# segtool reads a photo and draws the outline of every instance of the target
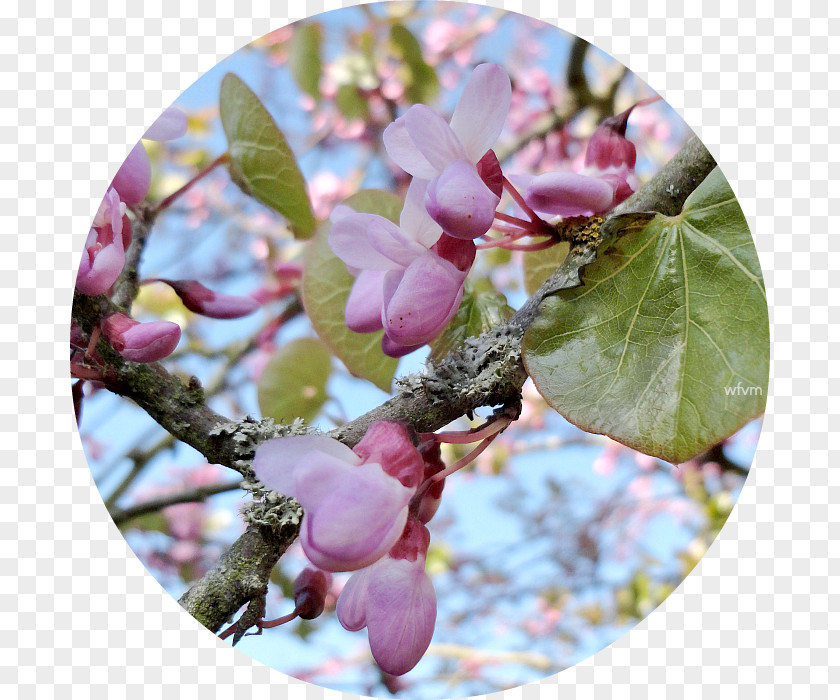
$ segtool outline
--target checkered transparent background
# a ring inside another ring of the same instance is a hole
[[[0,360],[3,397],[0,538],[0,678],[18,697],[175,697],[246,697],[274,692],[290,698],[333,698],[343,695],[288,679],[219,642],[184,613],[136,560],[111,522],[93,485],[72,419],[66,345],[75,262],[101,195],[128,150],[166,104],[223,57],[273,28],[342,4],[322,1],[212,0],[173,2],[6,0],[0,4],[0,137],[1,296]],[[684,4],[659,0],[513,0],[488,3],[540,17],[594,42],[648,81],[693,126],[724,168],[755,233],[769,294],[774,344],[768,412],[754,469],[731,519],[699,567],[658,611],[607,650],[553,678],[505,693],[505,698],[583,697],[787,697],[808,684],[804,697],[829,697],[829,685],[839,686],[840,610],[837,511],[828,510],[840,501],[840,479],[829,442],[840,385],[840,343],[828,323],[839,318],[828,302],[828,273],[840,264],[840,231],[830,238],[830,216],[840,213],[828,197],[829,181],[840,182],[839,18],[829,16],[830,0],[698,0]]]

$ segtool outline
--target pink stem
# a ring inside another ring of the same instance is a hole
[[[174,201],[217,167],[222,164],[226,163],[229,159],[228,153],[224,153],[203,169],[180,188],[165,198],[157,205],[156,210],[158,212],[162,211],[169,207]]]
[[[452,444],[468,444],[482,440],[503,430],[511,423],[511,419],[505,417],[501,417],[488,422],[481,426],[465,431],[453,431],[437,433],[431,433],[432,437],[438,442]]]
[[[552,238],[548,240],[537,243],[529,244],[500,244],[496,247],[511,251],[521,251],[530,252],[544,250],[554,246],[561,242]]]
[[[508,179],[503,176],[503,183],[504,189],[506,189],[521,209],[528,214],[532,222],[543,221],[537,215],[529,206],[525,201],[521,194],[516,189]]]
[[[432,476],[430,480],[434,482],[439,481],[459,470],[470,463],[482,453],[492,442],[498,433],[496,432],[483,440],[472,450],[465,456],[452,465]]]
[[[535,231],[533,221],[528,221],[500,212],[496,212],[494,216],[498,220],[518,226],[521,229],[528,231]]]

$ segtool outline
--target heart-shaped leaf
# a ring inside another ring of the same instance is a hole
[[[221,121],[228,141],[229,167],[232,179],[244,192],[283,215],[297,238],[309,238],[315,230],[316,222],[304,179],[285,137],[259,99],[239,77],[230,73],[222,79],[219,106]]]
[[[569,244],[564,242],[541,251],[527,252],[523,254],[523,267],[524,285],[527,293],[532,296],[539,288],[564,261],[569,252]]]
[[[523,341],[523,357],[528,371],[545,400],[569,420],[589,432],[602,433],[637,450],[676,463],[687,461],[730,435],[764,410],[769,369],[769,330],[766,298],[758,259],[746,221],[732,191],[719,169],[715,169],[686,201],[682,213],[674,217],[657,215],[644,228],[628,231],[583,272],[582,285],[547,298]]]
[[[397,365],[397,360],[384,355],[381,350],[383,331],[367,334],[355,333],[348,328],[345,321],[345,307],[355,278],[347,272],[346,265],[333,253],[328,244],[329,222],[325,222],[319,229],[309,246],[304,266],[303,281],[303,303],[315,331],[335,356],[339,358],[353,375],[367,379],[384,391],[389,392]],[[381,190],[363,190],[347,199],[344,203],[357,211],[378,214],[397,223],[403,202],[395,195]]]
[[[314,419],[326,400],[326,383],[331,372],[331,355],[321,341],[315,338],[298,338],[279,348],[266,365],[258,381],[258,403],[263,416],[272,418],[279,423],[288,423],[299,417],[308,423]]]

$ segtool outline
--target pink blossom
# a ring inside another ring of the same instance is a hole
[[[131,223],[125,215],[125,203],[121,201],[116,190],[111,187],[106,194],[93,221],[79,267],[76,283],[76,288],[84,294],[95,295],[106,293],[118,278],[125,265],[125,250],[131,239]]]
[[[167,321],[156,321],[140,323],[121,313],[116,313],[104,319],[102,327],[103,334],[115,350],[127,360],[144,363],[161,360],[171,354],[179,342],[181,331],[177,324]]]
[[[144,200],[148,193],[151,181],[151,165],[141,139],[134,147],[117,172],[111,184],[120,194],[122,201],[128,204],[136,204]],[[156,141],[168,141],[181,137],[186,133],[188,120],[186,114],[177,107],[171,106],[164,111],[145,133],[143,138]]]
[[[269,488],[295,498],[301,503],[306,513],[301,530],[300,540],[305,554],[313,564],[326,571],[351,571],[368,566],[383,556],[398,540],[407,520],[409,503],[414,491],[390,473],[394,471],[409,483],[419,483],[422,460],[404,428],[383,427],[375,423],[371,425],[379,443],[374,450],[370,444],[361,452],[380,461],[369,461],[338,441],[322,436],[300,436],[270,440],[260,445],[254,459],[253,468],[258,478]],[[410,474],[412,468],[418,473],[415,477]],[[412,453],[416,459],[411,466]]]
[[[489,231],[500,197],[481,178],[476,165],[495,143],[504,125],[510,104],[511,90],[509,77],[499,65],[480,64],[474,71],[463,92],[449,124],[428,106],[420,104],[412,106],[405,115],[387,127],[383,137],[388,154],[402,168],[416,178],[429,181],[425,192],[425,206],[431,217],[451,236],[466,239],[473,239]]]
[[[475,247],[472,241],[451,241],[429,217],[422,204],[426,182],[414,179],[409,188],[398,226],[381,216],[353,212],[347,207],[336,208],[329,236],[329,245],[357,277],[344,310],[347,324],[352,331],[364,333],[385,329],[382,347],[384,353],[397,357],[420,347],[436,337],[456,313],[463,295],[463,283],[475,257]]]
[[[341,625],[352,632],[367,627],[370,647],[375,661],[384,672],[395,676],[406,674],[419,662],[431,642],[436,616],[436,597],[432,583],[425,571],[425,561],[429,540],[428,530],[417,521],[410,521],[402,538],[389,555],[353,575],[344,588],[338,600],[336,611]]]
[[[605,119],[598,127],[589,142],[584,158],[584,168],[579,172],[559,171],[536,176],[520,176],[516,178],[517,184],[526,188],[525,199],[528,205],[540,214],[562,217],[593,216],[605,213],[629,197],[633,193],[632,179],[636,158],[636,146],[625,137],[627,120],[635,105],[619,115]]]
[[[174,281],[162,279],[160,281],[169,285],[181,299],[185,307],[191,311],[209,317],[219,319],[228,319],[239,318],[251,314],[259,308],[261,302],[251,297],[238,296],[216,293],[194,280],[182,280]]]

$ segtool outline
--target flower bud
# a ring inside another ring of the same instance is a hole
[[[121,313],[116,313],[105,319],[102,326],[103,334],[115,350],[126,359],[135,362],[153,362],[163,359],[173,352],[180,339],[181,330],[177,324],[166,321],[157,321],[140,323]]]
[[[332,581],[332,575],[318,569],[306,567],[298,576],[294,584],[294,599],[296,612],[301,619],[313,619],[321,615],[324,609],[326,596]]]
[[[585,156],[585,167],[594,166],[600,170],[607,170],[611,168],[617,168],[622,171],[631,171],[635,168],[636,156],[636,149],[633,143],[625,138],[626,129],[629,117],[634,106],[623,112],[624,113],[604,119],[594,132],[589,142]]]
[[[251,297],[238,296],[216,293],[194,280],[183,280],[173,281],[163,279],[159,280],[171,286],[181,299],[185,307],[191,311],[209,317],[219,319],[229,319],[242,317],[251,314],[259,308],[259,302]]]

